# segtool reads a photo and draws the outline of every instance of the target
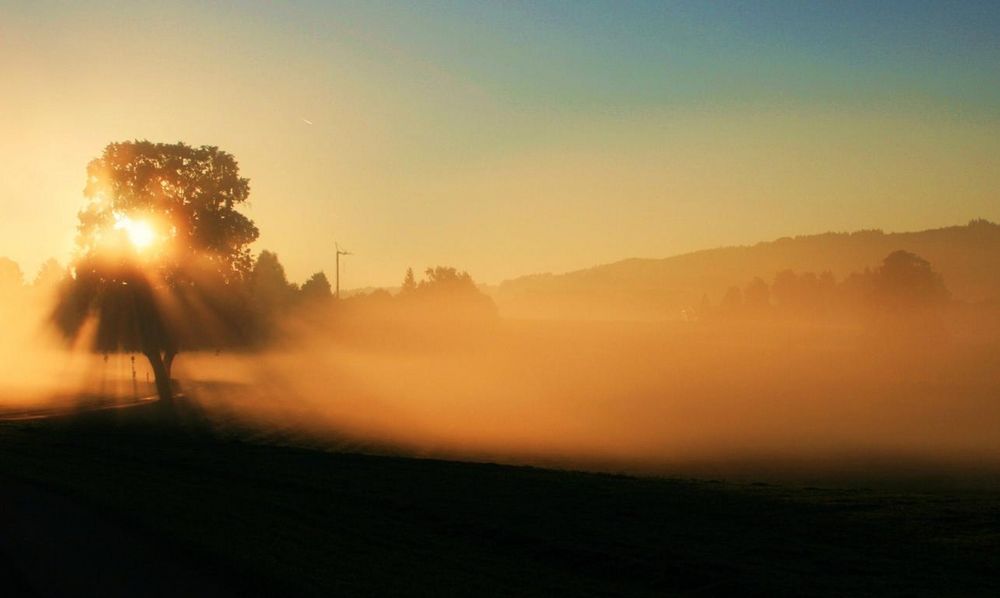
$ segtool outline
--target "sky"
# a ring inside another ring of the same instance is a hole
[[[714,246],[750,243],[790,235],[862,229],[911,230],[963,223],[977,216],[1000,221],[1000,2],[518,2],[12,2],[0,0],[0,254],[18,261],[29,277],[47,257],[70,260],[86,166],[109,142],[135,139],[217,146],[235,155],[252,186],[249,213],[262,232],[254,248],[276,251],[294,282],[318,270],[333,273],[335,242],[356,254],[342,259],[343,287],[398,285],[407,266],[455,265],[487,284],[535,272],[562,272],[631,257],[661,257]]]

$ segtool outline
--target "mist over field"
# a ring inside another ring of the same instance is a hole
[[[457,301],[447,291],[410,303],[381,291],[338,302],[306,301],[275,314],[273,339],[254,348],[194,351],[179,356],[174,375],[180,386],[220,428],[251,425],[259,435],[333,448],[617,471],[703,475],[862,474],[900,467],[989,472],[1000,468],[1000,339],[996,307],[952,295],[932,312],[904,310],[887,324],[852,303],[850,276],[823,291],[818,278],[786,274],[774,278],[765,312],[754,311],[750,284],[744,302],[734,307],[724,298],[688,310],[675,320],[512,319],[490,308],[491,300],[471,290]],[[96,395],[123,402],[151,393],[150,368],[141,354],[91,354],[82,338],[73,347],[59,342],[49,330],[54,288],[35,285],[7,295],[1,306],[12,325],[0,344],[4,410],[16,415],[34,408],[63,409]],[[812,305],[806,294],[791,283],[813,285]]]
[[[4,323],[4,331],[0,339],[0,404],[6,406],[45,401],[61,391],[78,392],[78,378],[72,374],[67,375],[67,370],[71,371],[74,358],[86,359],[86,353],[76,356],[64,350],[48,320],[55,299],[54,288],[38,288],[22,289],[21,273],[11,261],[4,264],[7,271],[0,296],[0,318]]]
[[[883,461],[920,461],[998,467],[1000,411],[996,398],[1000,385],[996,346],[953,341],[922,347],[906,339],[881,339],[838,328],[657,324],[652,326],[504,321],[487,328],[429,332],[403,347],[349,340],[308,339],[300,348],[248,356],[190,356],[179,370],[197,382],[192,394],[209,409],[223,408],[267,426],[295,429],[418,454],[662,473],[747,465],[757,468],[836,469],[836,459]]]

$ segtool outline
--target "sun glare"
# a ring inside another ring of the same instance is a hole
[[[127,215],[119,214],[115,214],[115,230],[124,230],[130,242],[137,250],[142,250],[147,248],[152,245],[155,240],[156,236],[155,232],[152,227],[147,221],[139,220],[134,220]]]

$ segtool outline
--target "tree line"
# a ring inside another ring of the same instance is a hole
[[[932,316],[949,304],[951,297],[943,279],[927,260],[909,251],[897,250],[886,256],[878,266],[851,273],[838,281],[830,271],[797,273],[791,270],[777,272],[770,283],[757,276],[744,286],[731,286],[716,305],[711,304],[706,295],[697,311],[702,318],[745,318],[828,319],[858,317],[870,318]]]

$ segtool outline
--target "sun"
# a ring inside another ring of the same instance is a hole
[[[152,226],[147,221],[141,220],[134,220],[128,216],[123,214],[114,214],[115,221],[114,228],[117,230],[123,230],[126,234],[130,243],[138,250],[143,250],[151,246],[156,241],[156,234]]]

